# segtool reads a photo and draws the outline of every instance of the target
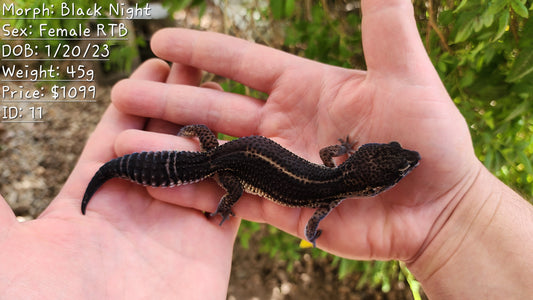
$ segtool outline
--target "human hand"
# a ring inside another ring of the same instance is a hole
[[[0,266],[0,298],[43,298],[95,299],[182,298],[225,298],[231,264],[232,248],[239,222],[235,217],[222,227],[204,216],[200,211],[181,207],[155,200],[143,188],[118,180],[101,189],[91,204],[86,217],[80,213],[80,203],[84,189],[92,176],[103,163],[117,156],[115,152],[115,139],[121,132],[133,129],[161,130],[169,125],[162,122],[126,115],[117,111],[111,104],[87,144],[76,167],[58,196],[38,219],[19,224],[5,201],[0,201]],[[152,60],[144,64],[132,75],[131,79],[184,84],[198,84],[199,72],[192,68],[175,66],[171,71],[165,62]]]
[[[363,44],[368,68],[366,72],[328,66],[223,35],[179,29],[163,29],[152,38],[153,51],[162,58],[201,69],[233,79],[269,95],[267,102],[210,89],[130,80],[119,83],[114,90],[114,103],[123,112],[183,124],[202,123],[217,131],[236,136],[259,134],[273,139],[294,152],[319,164],[318,149],[336,143],[337,138],[348,135],[361,143],[398,141],[406,148],[418,151],[422,157],[421,165],[394,188],[374,198],[343,201],[321,224],[323,235],[316,241],[319,247],[342,256],[363,259],[412,259],[430,236],[434,224],[448,204],[458,196],[454,187],[469,183],[461,180],[470,179],[481,167],[473,153],[468,130],[462,117],[447,94],[421,43],[412,14],[412,7],[409,1],[386,2],[387,9],[377,2],[363,2]],[[314,210],[283,207],[247,194],[234,208],[236,215],[255,221],[266,222],[303,238],[304,227]],[[149,189],[150,194],[160,200],[202,210],[213,211],[220,194],[213,196],[217,185],[203,184],[194,200],[184,196],[180,189]],[[142,144],[159,144],[162,149],[174,149],[180,138],[129,132],[119,138],[121,153],[143,150]],[[146,101],[149,94],[153,101]]]

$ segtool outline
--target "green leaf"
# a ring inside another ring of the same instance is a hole
[[[295,5],[295,0],[286,0],[285,5],[285,16],[288,17],[292,17],[294,13]]]
[[[353,272],[353,265],[352,267],[353,262],[347,259],[341,259],[339,265],[338,273],[338,277],[341,279],[352,272]]]
[[[298,30],[294,27],[291,26],[286,29],[285,44],[285,45],[289,46],[293,46],[300,42],[301,42],[302,37],[301,39],[302,34],[300,30]]]
[[[479,32],[483,27],[484,23],[479,17],[477,17],[473,19],[473,28],[475,32]]]
[[[468,1],[469,0],[462,0],[461,2],[454,11],[454,13],[456,13],[460,11],[461,9],[465,7]]]
[[[413,295],[413,299],[416,300],[421,300],[422,298],[420,294],[420,290],[421,286],[420,284],[415,278],[412,274],[407,268],[404,263],[400,262],[400,269],[402,273],[405,277],[409,285],[411,291]]]
[[[447,66],[445,62],[441,60],[440,59],[437,63],[437,68],[440,73],[445,73],[447,70]]]
[[[516,82],[520,80],[527,75],[533,72],[533,51],[527,49],[523,49],[518,55],[511,69],[507,78],[507,82]]]
[[[492,14],[496,14],[503,10],[507,5],[508,4],[508,0],[498,0],[494,1],[490,1],[488,7],[487,13]]]
[[[473,23],[471,22],[469,22],[463,26],[457,33],[454,40],[454,43],[459,43],[467,40],[470,35],[472,34],[473,30]]]
[[[439,25],[443,26],[447,26],[452,23],[455,19],[454,13],[450,10],[446,10],[439,13],[438,17],[438,21]]]
[[[320,22],[321,20],[325,20],[325,13],[322,7],[318,5],[314,5],[311,10],[311,14],[314,21],[316,22]]]
[[[474,72],[470,69],[468,69],[465,73],[460,80],[460,83],[461,87],[467,87],[471,85],[474,82],[475,76]]]
[[[281,19],[283,16],[284,9],[284,5],[283,0],[270,0],[270,8],[273,18],[277,20]]]
[[[206,1],[200,1],[202,2],[198,4],[199,10],[199,18],[201,19],[204,15],[206,11],[207,7],[207,5]]]
[[[509,11],[505,11],[500,17],[498,23],[498,30],[496,34],[493,38],[492,41],[495,41],[501,38],[504,33],[505,33],[508,27],[509,23],[509,19],[510,15]]]
[[[488,112],[486,112],[483,116],[483,118],[487,126],[492,130],[495,128],[495,123],[492,110]]]
[[[483,14],[482,13],[481,20],[482,22],[485,27],[490,27],[494,21],[494,18],[495,14],[489,13],[487,9]]]
[[[526,101],[523,102],[512,110],[502,122],[503,124],[507,123],[511,121],[517,117],[522,115],[526,113],[529,109],[530,104]]]
[[[519,0],[512,0],[511,2],[511,6],[514,11],[520,16],[524,18],[528,18],[529,12],[528,14],[528,10],[524,3],[523,3]]]

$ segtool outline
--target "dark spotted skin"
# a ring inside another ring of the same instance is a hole
[[[277,203],[287,206],[317,208],[307,225],[305,232],[307,240],[314,244],[322,231],[317,229],[320,221],[345,198],[373,196],[393,186],[418,165],[420,157],[417,152],[404,149],[396,142],[385,144],[374,143],[362,145],[357,151],[353,151],[348,139],[341,140],[341,145],[330,146],[322,149],[320,155],[324,165],[314,164],[294,154],[270,139],[260,136],[244,137],[219,145],[216,137],[205,125],[188,125],[179,132],[181,136],[198,136],[202,148],[202,152],[174,151],[145,152],[129,154],[112,160],[104,164],[96,173],[89,184],[83,198],[81,209],[84,215],[89,201],[98,188],[108,180],[117,177],[127,179],[146,186],[167,187],[196,182],[211,177],[216,177],[218,183],[226,192],[212,216],[220,214],[222,218],[221,225],[233,213],[231,209],[245,191],[262,196]],[[342,164],[336,167],[332,157],[351,154]]]

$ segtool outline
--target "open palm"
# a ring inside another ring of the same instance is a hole
[[[114,90],[114,104],[123,112],[164,120],[183,125],[202,123],[216,131],[236,136],[259,134],[273,139],[301,156],[318,163],[318,150],[347,135],[361,143],[399,141],[404,147],[421,152],[422,164],[395,188],[373,198],[343,201],[321,224],[324,233],[317,241],[318,247],[347,257],[369,259],[411,259],[439,228],[438,218],[447,218],[445,209],[451,209],[469,182],[460,181],[479,170],[480,166],[474,156],[468,131],[464,121],[443,87],[423,48],[414,22],[410,3],[404,1],[386,9],[376,9],[379,4],[365,3],[363,26],[363,44],[368,68],[366,72],[333,67],[293,56],[276,50],[219,34],[176,29],[162,30],[152,38],[152,49],[159,57],[181,64],[188,65],[230,78],[269,95],[266,102],[244,96],[226,93],[219,90],[132,80],[119,83]],[[287,208],[247,194],[234,208],[238,217],[269,223],[302,238],[305,225],[312,213],[310,209]],[[186,197],[179,189],[149,189],[150,194],[160,200],[202,210],[213,211],[220,196],[217,185],[202,185],[202,199]],[[148,149],[175,149],[182,139],[160,135],[148,135],[144,132],[128,132],[121,138],[116,150],[121,154]]]

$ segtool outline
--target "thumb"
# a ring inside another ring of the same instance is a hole
[[[390,76],[412,80],[415,75],[417,80],[426,80],[428,76],[438,76],[426,52],[419,34],[414,16],[414,10],[410,0],[364,0],[362,4],[362,29],[363,47],[369,75]]]

